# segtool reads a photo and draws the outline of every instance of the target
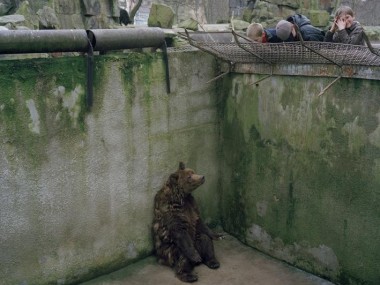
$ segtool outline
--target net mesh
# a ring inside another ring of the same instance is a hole
[[[372,52],[367,46],[362,46],[346,44],[325,42],[298,42],[276,43],[262,43],[250,42],[244,38],[235,36],[230,32],[195,32],[191,33],[187,33],[186,37],[191,45],[211,54],[225,61],[236,63],[267,63],[272,64],[281,63],[304,64],[324,64],[328,63],[332,64],[343,65],[380,66],[380,49],[372,49]]]

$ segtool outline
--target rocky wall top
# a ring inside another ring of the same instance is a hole
[[[300,13],[309,17],[313,25],[324,28],[329,25],[336,7],[340,5],[350,5],[354,10],[358,21],[365,26],[380,26],[378,15],[380,11],[380,2],[376,0],[281,0],[187,0],[183,1],[175,0],[144,0],[136,15],[135,24],[146,24],[152,3],[165,4],[172,8],[176,16],[173,24],[177,24],[192,17],[200,24],[224,23],[229,22],[232,18],[241,19],[247,22],[260,22],[266,27],[274,27],[279,20],[295,13]],[[0,0],[0,29],[17,29],[28,28],[32,29],[99,28],[111,28],[119,24],[120,6],[129,10],[134,1],[124,0],[74,0],[70,1],[62,0]]]
[[[23,0],[0,0],[0,28],[2,26],[8,29],[76,29],[83,28],[87,29],[100,28],[110,28],[117,24],[120,13],[118,4],[118,0],[74,0],[70,1],[62,0],[35,0],[31,1]]]

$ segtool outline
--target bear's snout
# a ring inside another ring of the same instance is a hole
[[[202,185],[205,181],[205,176],[202,176],[201,179],[201,180]]]

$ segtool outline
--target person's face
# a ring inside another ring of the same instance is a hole
[[[354,19],[354,17],[348,14],[341,14],[339,17],[341,20],[345,22],[346,26],[346,28],[350,28],[352,26]]]
[[[293,24],[292,27],[293,25],[291,32],[292,35],[295,39],[297,35],[297,33],[295,29]]]
[[[262,39],[264,32],[263,33],[259,38],[258,36],[255,40],[255,41],[261,43],[262,43]]]

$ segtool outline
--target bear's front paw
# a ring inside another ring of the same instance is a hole
[[[220,263],[215,259],[211,259],[213,260],[210,260],[205,263],[208,267],[212,269],[216,269],[220,267]]]
[[[191,283],[197,281],[198,279],[197,275],[189,273],[184,273],[182,274],[178,274],[177,276],[181,281]]]
[[[225,235],[222,233],[213,233],[212,238],[214,240],[220,240],[224,239]]]
[[[198,253],[199,252],[195,252],[189,256],[189,258],[193,263],[198,264],[202,262],[202,258],[201,257]]]

